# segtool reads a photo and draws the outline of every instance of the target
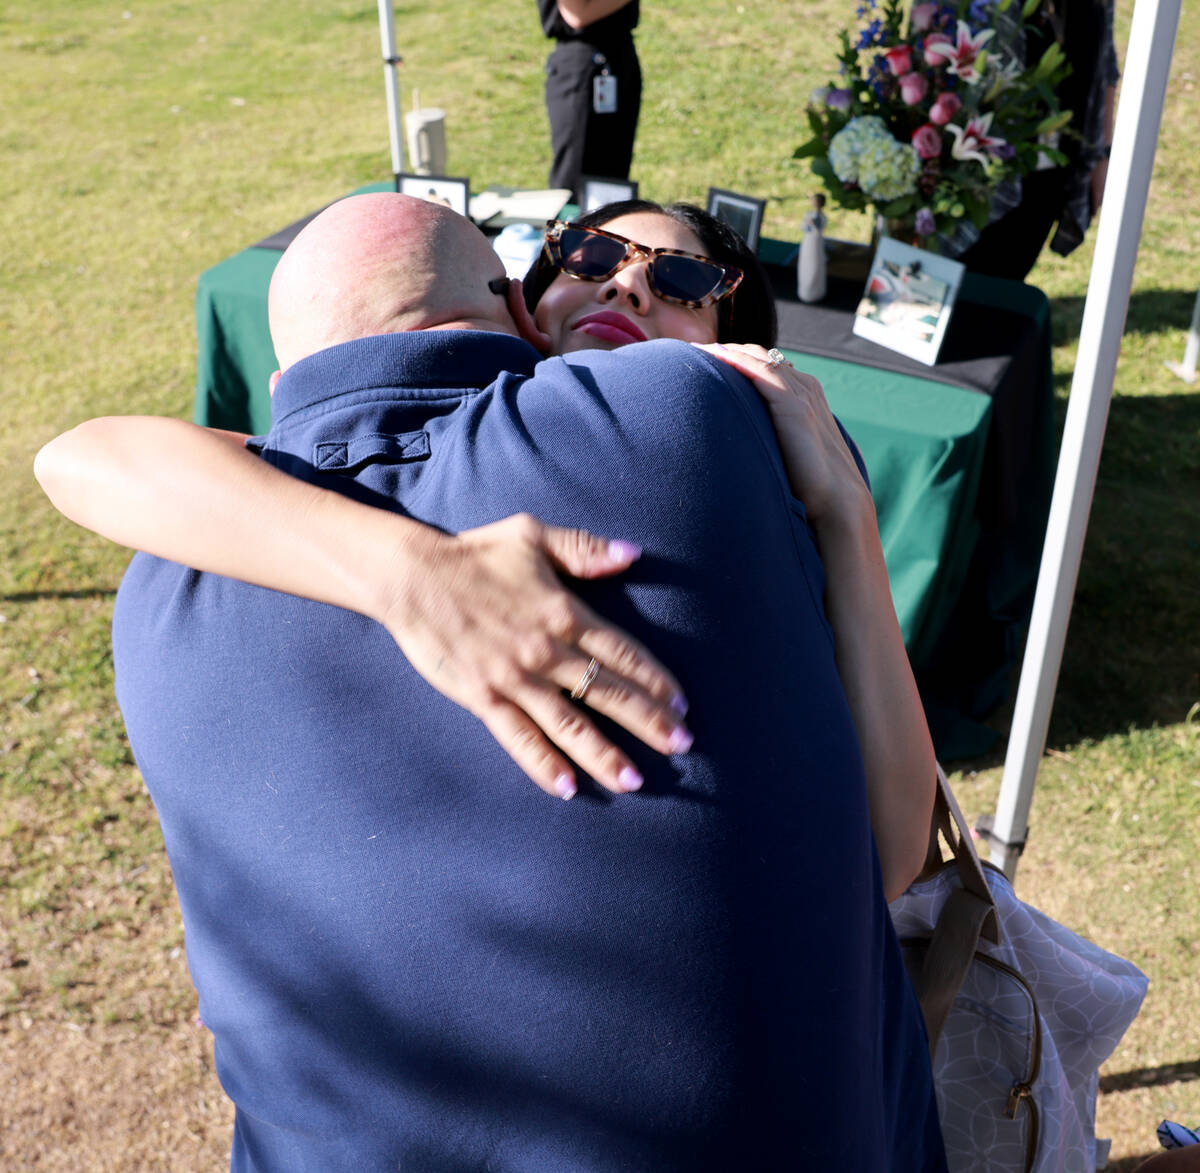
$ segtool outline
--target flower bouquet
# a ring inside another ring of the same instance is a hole
[[[807,112],[813,137],[795,152],[796,158],[807,158],[837,204],[852,210],[873,210],[886,222],[888,233],[919,247],[955,255],[969,245],[974,234],[960,231],[964,224],[985,226],[996,187],[1038,167],[1039,155],[1058,165],[1067,160],[1053,145],[1072,112],[1060,110],[1054,88],[1069,71],[1062,49],[1038,16],[1043,0],[953,0],[915,4],[906,20],[900,0],[860,0],[856,32],[841,31],[840,82],[814,90]]]

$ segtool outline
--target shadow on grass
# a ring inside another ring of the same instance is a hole
[[[1099,1085],[1100,1093],[1121,1092],[1143,1087],[1160,1086],[1176,1083],[1191,1082],[1200,1079],[1200,1060],[1133,1069],[1102,1076]]]
[[[1053,746],[1125,731],[1130,727],[1180,722],[1200,697],[1200,539],[1196,503],[1200,498],[1200,393],[1160,397],[1117,397],[1112,405],[1048,742]]]
[[[1105,1173],[1131,1173],[1139,1168],[1152,1157],[1160,1154],[1164,1150],[1158,1149],[1136,1156],[1110,1160],[1105,1167]]]
[[[1189,289],[1163,289],[1139,291],[1131,294],[1125,329],[1127,333],[1151,334],[1172,330],[1187,330],[1190,325],[1198,289],[1193,286]],[[1064,345],[1074,342],[1079,336],[1085,298],[1081,297],[1057,297],[1051,299],[1051,309],[1054,345]]]
[[[80,588],[69,590],[55,590],[20,592],[0,594],[0,601],[18,603],[36,602],[47,599],[98,599],[115,597],[116,588]]]

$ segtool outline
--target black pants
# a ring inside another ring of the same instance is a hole
[[[641,71],[632,37],[626,41],[601,49],[578,40],[559,43],[546,62],[545,100],[550,123],[553,160],[549,176],[550,187],[571,189],[574,200],[580,198],[579,175],[625,179],[629,174],[641,97]],[[593,109],[593,79],[606,68],[617,79],[617,109],[614,113],[598,114]]]
[[[1062,211],[1065,198],[1066,173],[1062,168],[1033,172],[1022,177],[1022,201],[1004,216],[984,228],[978,241],[957,258],[973,272],[1023,281],[1035,263],[1053,227]]]

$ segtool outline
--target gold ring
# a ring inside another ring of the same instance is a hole
[[[571,699],[582,700],[598,674],[599,666],[597,659],[592,657],[577,684],[570,694]]]
[[[767,363],[768,369],[773,369],[780,366],[793,366],[787,358],[779,348],[771,348],[767,354]]]

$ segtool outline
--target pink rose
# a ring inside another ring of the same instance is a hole
[[[883,54],[892,73],[898,77],[910,72],[912,67],[912,52],[910,46],[901,44]]]
[[[922,3],[914,6],[911,12],[911,27],[913,32],[918,34],[928,31],[932,26],[937,7],[936,3]]]
[[[948,123],[962,106],[962,101],[953,93],[946,92],[939,95],[933,104],[929,116],[932,123],[939,125],[944,125]]]
[[[939,157],[942,150],[942,134],[932,123],[925,123],[912,134],[911,144],[920,158],[925,160]]]
[[[900,78],[900,94],[904,103],[911,106],[919,103],[924,97],[928,88],[926,78],[922,75],[914,72],[907,74]]]

